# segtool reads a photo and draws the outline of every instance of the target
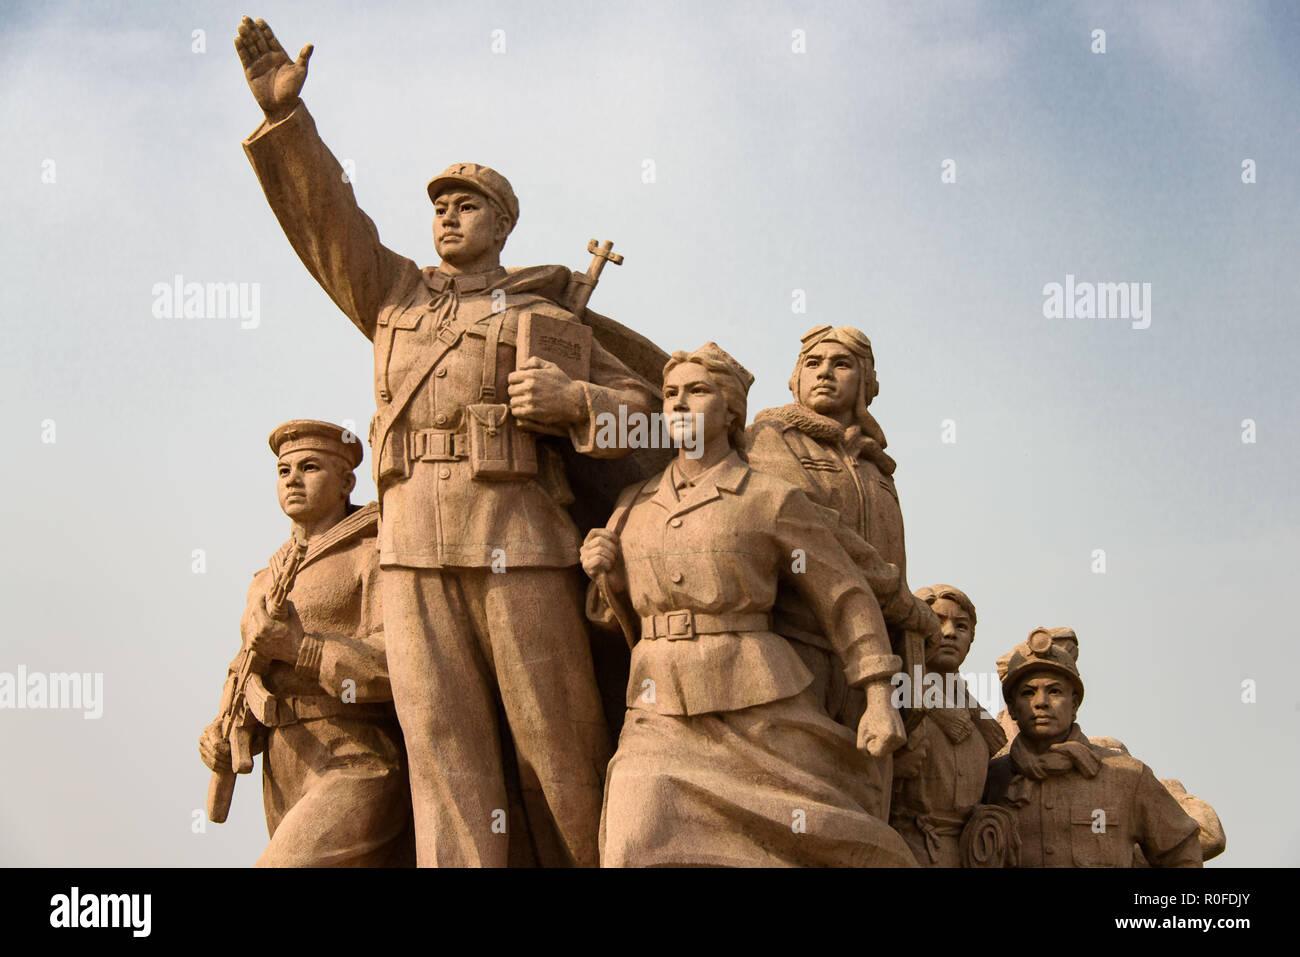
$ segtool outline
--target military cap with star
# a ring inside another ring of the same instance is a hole
[[[361,442],[356,435],[341,426],[318,420],[292,420],[275,427],[268,440],[271,450],[279,457],[291,452],[309,449],[328,453],[340,457],[354,470],[361,462],[364,454]]]
[[[520,211],[519,203],[511,186],[506,178],[489,167],[472,163],[459,163],[448,167],[444,172],[428,181],[427,191],[431,201],[436,201],[438,195],[450,188],[457,186],[468,187],[488,197],[505,211],[511,221],[512,227],[518,220]]]

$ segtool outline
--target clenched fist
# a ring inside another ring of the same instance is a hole
[[[199,740],[199,748],[202,761],[212,771],[222,770],[227,771],[233,771],[231,752],[228,741],[221,734],[221,722],[217,719],[204,729]]]
[[[240,626],[247,646],[255,655],[251,671],[263,674],[273,659],[296,664],[304,633],[302,624],[292,603],[288,601],[283,615],[273,615],[266,605],[266,599],[252,602]]]
[[[905,729],[899,713],[890,700],[891,686],[889,680],[877,680],[868,684],[866,690],[866,708],[858,728],[858,749],[866,752],[873,757],[881,757],[891,754],[902,746],[906,741]]]
[[[511,413],[524,424],[531,422],[547,426],[569,426],[582,420],[586,413],[586,397],[581,385],[570,378],[558,365],[536,357],[531,357],[516,371],[508,375],[509,404]]]
[[[618,592],[625,589],[625,580],[619,536],[611,530],[603,528],[594,528],[589,532],[580,552],[581,563],[585,572],[593,579],[606,574],[611,588]]]

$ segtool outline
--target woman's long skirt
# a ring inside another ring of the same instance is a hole
[[[736,711],[682,717],[630,709],[607,774],[600,838],[602,866],[817,866],[912,867],[916,861],[903,839],[887,825],[891,758],[875,759],[856,748],[856,733],[827,717],[808,689],[797,696]]]

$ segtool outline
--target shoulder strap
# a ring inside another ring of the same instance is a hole
[[[401,387],[384,409],[376,411],[376,427],[372,443],[372,454],[378,456],[393,425],[415,393],[449,350],[456,345],[463,333],[463,326],[458,325],[441,334],[425,357],[425,361],[419,368],[419,372],[413,372],[405,378]]]
[[[605,576],[601,575],[596,578],[595,584],[604,600],[614,613],[629,648],[633,647],[640,636],[636,618],[628,616],[628,609],[618,596],[614,595]],[[627,504],[616,506],[605,528],[620,536],[631,508],[645,488],[658,477],[653,476],[639,485],[634,493],[628,496]]]
[[[496,402],[496,392],[497,354],[504,317],[504,311],[494,313],[488,323],[484,346],[479,397],[481,402]]]
[[[630,509],[636,502],[642,492],[652,483],[660,479],[661,475],[656,475],[645,480],[637,487],[635,493],[629,496],[627,505],[616,505],[605,527],[616,534],[620,535],[627,521]]]

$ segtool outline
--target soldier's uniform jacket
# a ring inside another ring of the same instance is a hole
[[[903,836],[923,866],[960,867],[959,841],[962,829],[982,797],[990,759],[1002,746],[1006,738],[994,719],[983,716],[983,709],[966,686],[966,701],[974,705],[923,709],[919,724],[910,731],[906,747],[895,754],[893,799],[890,810],[890,824]],[[917,768],[909,768],[908,752],[925,753]]]
[[[455,276],[416,263],[382,246],[374,223],[360,209],[340,165],[323,143],[304,104],[287,117],[274,125],[264,124],[243,144],[270,204],[299,257],[336,304],[373,343],[377,415],[371,425],[372,462],[384,517],[380,530],[380,564],[420,568],[483,567],[504,556],[508,567],[565,567],[578,562],[578,532],[564,507],[573,499],[553,439],[538,440],[508,417],[512,443],[536,443],[537,476],[489,481],[473,479],[468,459],[467,405],[508,403],[507,375],[515,369],[515,339],[519,317],[528,311],[573,321],[573,316],[555,304],[571,274],[561,265]],[[593,341],[590,380],[583,383],[588,417],[566,437],[579,452],[596,457],[618,457],[628,450],[596,446],[597,416],[626,405],[629,413],[646,412],[657,398],[648,384]]]
[[[377,506],[373,503],[357,510],[314,541],[304,557],[288,596],[302,623],[304,636],[298,662],[273,661],[261,680],[274,699],[269,707],[287,724],[299,712],[315,717],[340,715],[385,717],[394,715],[385,650],[376,537]],[[247,634],[250,611],[272,589],[271,571],[265,567],[253,577],[240,630]],[[342,701],[345,692],[354,703]],[[238,655],[231,667],[232,673],[239,661]]]
[[[1021,840],[1021,867],[1132,867],[1135,842],[1154,867],[1199,867],[1202,861],[1196,821],[1187,815],[1146,765],[1126,754],[1092,744],[1075,724],[1065,744],[1053,746],[1053,752],[1070,757],[1066,769],[1049,768],[1041,779],[1034,776],[1036,760],[1018,735],[1008,754],[994,759],[989,766],[984,803],[1003,805],[1012,811]]]
[[[847,681],[855,685],[896,672],[900,660],[892,654],[877,603],[850,558],[838,544],[826,513],[791,484],[749,468],[734,452],[689,484],[681,482],[675,464],[657,477],[623,491],[608,527],[620,534],[630,604],[640,618],[641,638],[633,647],[627,707],[671,715],[692,715],[742,709],[794,696],[810,685],[812,676],[785,638],[772,631],[770,613],[780,582],[793,587],[804,597],[845,665]],[[609,626],[615,614],[595,583],[588,594],[588,617]],[[795,550],[800,550],[807,567],[797,572]]]
[[[302,623],[304,634],[297,662],[273,661],[266,673],[245,685],[250,710],[264,725],[263,796],[270,841],[257,866],[410,866],[414,859],[405,750],[392,699],[385,649],[376,534],[379,507],[373,503],[357,510],[311,542],[287,596]],[[269,568],[255,574],[241,627],[247,638],[251,607],[262,601],[273,583]],[[293,543],[284,544],[280,558],[285,558]]]
[[[803,490],[816,503],[834,511],[839,516],[839,538],[868,579],[888,622],[897,631],[926,631],[933,624],[931,615],[914,600],[906,584],[903,522],[892,474],[896,465],[879,440],[855,426],[847,430],[837,422],[796,403],[760,412],[748,430],[749,462],[754,468],[779,477]],[[783,593],[776,608],[777,631],[816,647],[830,648],[798,596]]]

